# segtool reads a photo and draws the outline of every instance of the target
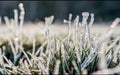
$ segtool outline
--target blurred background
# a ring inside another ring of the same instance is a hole
[[[9,18],[13,18],[14,16],[13,10],[16,9],[18,9],[20,11],[18,7],[18,4],[21,2],[24,4],[25,12],[25,19],[26,23],[28,21],[36,22],[37,21],[44,21],[44,18],[49,16],[54,15],[55,17],[55,21],[57,21],[62,22],[64,18],[65,19],[69,19],[68,18],[69,13],[72,13],[73,15],[73,20],[78,14],[81,18],[79,19],[82,19],[82,15],[81,17],[82,12],[87,12],[94,13],[95,15],[95,22],[109,22],[114,20],[115,18],[120,17],[120,1],[4,1],[0,1],[0,15],[2,18],[2,19],[4,23],[3,16],[8,16]]]

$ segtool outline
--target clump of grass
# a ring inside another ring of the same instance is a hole
[[[18,22],[18,12],[15,8],[14,13],[14,19],[10,19],[10,20],[5,16],[4,18],[7,26],[10,31],[10,35],[14,35],[10,38],[9,37],[7,41],[5,44],[1,44],[0,49],[0,73],[3,74],[103,74],[120,74],[120,65],[119,67],[120,60],[119,55],[120,57],[120,44],[119,42],[120,38],[118,37],[115,38],[111,40],[111,36],[117,25],[120,21],[120,18],[115,19],[115,20],[110,27],[108,31],[103,34],[99,35],[95,34],[94,35],[91,33],[94,20],[94,14],[92,13],[84,12],[82,13],[83,19],[82,17],[82,22],[79,21],[80,16],[79,18],[78,14],[72,23],[72,14],[69,14],[69,18],[68,21],[64,19],[64,23],[68,23],[68,34],[64,35],[64,37],[59,35],[51,35],[52,32],[50,31],[49,27],[52,23],[54,19],[54,16],[46,17],[45,20],[45,24],[46,28],[45,32],[46,38],[43,42],[39,42],[39,37],[34,37],[36,36],[31,37],[32,39],[32,43],[24,43],[28,38],[25,39],[22,33],[16,29],[20,29],[21,32],[24,20],[25,11],[22,3],[19,4],[20,11],[21,9],[19,20],[20,18],[20,22]],[[88,22],[89,17],[90,15],[90,22]]]

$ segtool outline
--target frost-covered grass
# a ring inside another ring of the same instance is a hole
[[[117,26],[120,21],[120,18],[116,18],[111,25],[108,30],[104,31],[105,32],[100,34],[94,33],[94,35],[92,31],[94,19],[94,15],[93,13],[83,12],[82,15],[84,17],[80,18],[78,15],[73,21],[72,16],[72,14],[69,14],[69,16],[68,20],[64,20],[64,23],[68,25],[68,28],[66,28],[66,34],[57,34],[50,28],[52,23],[54,19],[54,16],[46,17],[45,18],[45,23],[42,23],[46,26],[43,32],[44,34],[40,36],[36,35],[37,36],[33,36],[32,30],[34,30],[34,28],[32,29],[30,33],[31,36],[27,37],[23,34],[24,28],[23,30],[24,14],[25,16],[24,8],[22,3],[20,3],[19,6],[21,12],[20,13],[20,17],[18,16],[18,12],[15,8],[14,13],[14,19],[8,19],[8,16],[4,17],[8,30],[9,31],[7,35],[11,37],[6,37],[7,40],[1,39],[0,46],[0,73],[3,74],[120,74],[120,64],[119,66],[120,60],[120,42],[119,44],[120,39],[119,36],[112,36],[114,31],[116,30]],[[35,31],[40,32],[40,28]],[[62,31],[62,25],[61,28],[57,28]],[[82,22],[79,21],[79,19],[82,19]],[[20,22],[18,22],[18,19],[20,19]],[[27,27],[26,30],[27,32]],[[29,40],[27,39],[30,38]]]

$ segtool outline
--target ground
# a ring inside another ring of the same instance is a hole
[[[31,37],[37,34],[39,34],[43,36],[45,35],[45,27],[44,23],[40,22],[36,23],[24,23],[22,33],[24,33],[26,36]],[[67,32],[68,30],[68,26],[65,24],[51,24],[53,25],[49,26],[50,27],[50,31],[52,35],[55,34],[63,34]],[[109,28],[110,24],[105,24],[101,23],[103,24],[93,24],[93,27],[92,32],[95,33],[106,33]],[[4,38],[2,37],[6,38],[11,36],[13,35],[9,35],[10,30],[8,30],[7,26],[3,24],[0,26],[0,37]],[[120,31],[120,26],[119,24],[114,33],[114,35],[119,35]],[[17,30],[19,30],[18,28]]]

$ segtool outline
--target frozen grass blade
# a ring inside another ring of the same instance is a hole
[[[57,60],[56,63],[54,71],[54,74],[59,74],[59,72],[60,60]]]

